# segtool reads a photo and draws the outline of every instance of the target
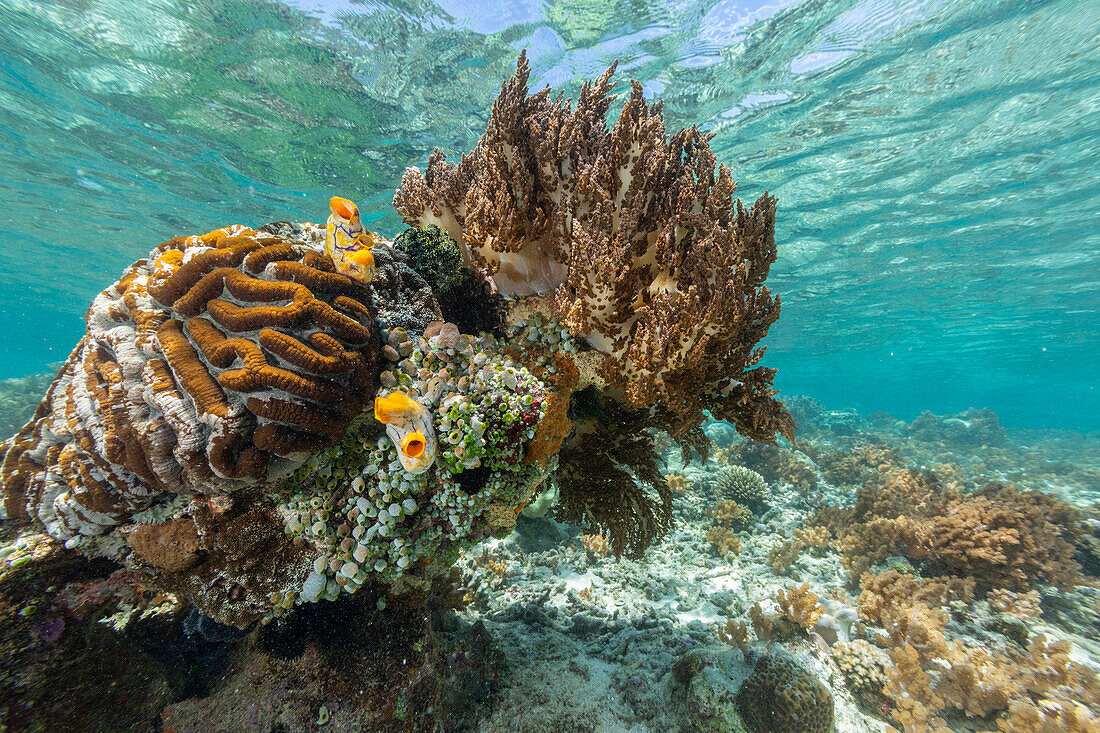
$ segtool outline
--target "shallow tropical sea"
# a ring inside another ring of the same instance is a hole
[[[362,0],[0,0],[0,440],[19,429],[82,334],[89,302],[160,241],[233,223],[325,222],[334,194],[358,202],[365,225],[391,237],[405,228],[390,204],[403,172],[440,148],[452,161],[478,144],[494,97],[525,48],[534,90],[549,85],[569,96],[617,61],[620,93],[636,78],[649,101],[662,101],[667,128],[700,127],[749,204],[766,191],[778,197],[777,258],[766,284],[783,302],[763,359],[800,428],[796,440],[770,447],[741,438],[727,423],[707,422],[708,459],[660,442],[660,473],[672,494],[676,527],[641,557],[615,558],[602,534],[546,516],[520,519],[514,532],[464,552],[422,639],[452,665],[417,677],[443,681],[432,708],[442,729],[492,731],[713,731],[754,729],[743,701],[746,680],[778,646],[835,700],[835,733],[886,731],[1100,732],[1100,299],[1100,3],[1076,0],[490,0],[486,2]],[[0,729],[243,731],[355,730],[361,711],[341,696],[340,654],[368,657],[382,613],[307,608],[294,624],[239,633],[196,613],[172,595],[135,592],[108,561],[85,562],[31,526],[3,523],[0,540]],[[386,722],[416,720],[417,705],[396,692],[383,711]]]
[[[580,83],[618,59],[621,76],[639,79],[649,97],[662,99],[670,128],[694,124],[716,135],[712,144],[750,202],[766,190],[780,197],[777,236],[781,253],[769,283],[783,298],[783,316],[766,343],[783,392],[810,394],[832,406],[884,409],[910,419],[926,408],[942,413],[989,406],[1013,425],[1097,429],[1100,423],[1094,366],[1100,361],[1100,281],[1096,139],[1100,132],[1100,8],[1092,2],[881,2],[409,2],[27,2],[0,2],[0,203],[0,316],[4,323],[0,377],[23,376],[64,358],[81,331],[80,317],[92,296],[157,241],[234,222],[324,220],[331,194],[357,199],[374,227],[393,235],[401,225],[388,203],[406,165],[421,165],[436,145],[451,155],[470,149],[484,128],[489,103],[523,47],[532,59],[534,88],[548,83],[575,95]]]

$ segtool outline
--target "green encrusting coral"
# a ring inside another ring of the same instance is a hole
[[[446,293],[459,284],[465,274],[458,244],[435,224],[426,226],[409,228],[397,236],[394,241],[394,248],[408,256],[410,265],[426,280],[436,294]]]

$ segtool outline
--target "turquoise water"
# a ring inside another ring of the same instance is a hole
[[[889,410],[899,416],[991,406],[1010,425],[1100,429],[1100,314],[1100,2],[1058,2],[629,2],[443,2],[189,2],[170,0],[0,0],[0,298],[2,378],[37,372],[64,358],[83,332],[82,314],[93,296],[158,241],[235,222],[324,219],[333,193],[357,199],[372,227],[393,234],[401,228],[388,203],[406,165],[422,165],[434,145],[451,154],[470,149],[485,126],[488,105],[522,47],[529,50],[536,82],[573,91],[613,61],[664,103],[669,126],[701,125],[751,201],[766,189],[779,196],[779,259],[769,283],[783,297],[783,314],[769,337],[767,363],[780,368],[777,384],[786,393],[807,393],[830,405]]]

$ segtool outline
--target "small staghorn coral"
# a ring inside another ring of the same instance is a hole
[[[785,539],[770,549],[765,562],[776,572],[784,575],[799,558],[805,546],[805,542],[799,539]]]
[[[664,477],[668,487],[674,494],[681,495],[685,493],[694,483],[688,480],[683,474],[666,474]]]
[[[748,629],[746,625],[743,621],[738,621],[733,619],[729,619],[724,627],[720,627],[717,631],[717,635],[720,641],[731,646],[736,647],[744,652],[748,644]]]
[[[809,583],[805,583],[800,586],[784,591],[778,590],[776,600],[778,605],[789,621],[796,623],[805,631],[813,629],[824,612],[826,608],[819,603],[819,596],[811,591]]]
[[[718,500],[713,510],[714,518],[714,526],[737,530],[743,529],[751,524],[754,520],[752,512],[734,500]]]
[[[601,384],[633,408],[661,405],[679,431],[700,425],[704,409],[753,438],[773,442],[776,432],[791,438],[793,423],[770,387],[775,371],[757,366],[762,353],[754,347],[779,315],[779,303],[762,284],[776,255],[774,239],[775,199],[765,194],[749,210],[733,199],[734,184],[728,169],[718,165],[706,135],[693,128],[667,138],[659,105],[650,107],[636,81],[617,123],[609,130],[604,119],[610,106],[613,68],[583,87],[575,108],[547,90],[528,95],[529,64],[522,54],[515,75],[503,85],[486,130],[475,149],[455,165],[436,150],[424,171],[408,168],[393,203],[410,226],[438,225],[461,245],[464,261],[503,295],[520,299],[515,312],[537,310],[559,317],[572,335],[588,345],[583,383]]]
[[[871,700],[881,699],[881,693],[887,682],[885,670],[889,660],[885,652],[862,639],[856,639],[849,642],[841,641],[832,646],[831,651],[833,660],[853,689]]]

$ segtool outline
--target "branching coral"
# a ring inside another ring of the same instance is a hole
[[[897,472],[901,466],[899,455],[896,450],[885,446],[867,443],[855,446],[851,451],[837,451],[817,453],[814,458],[826,480],[837,485],[855,485]]]
[[[974,578],[982,590],[998,587],[1026,591],[1034,580],[1067,587],[1080,580],[1080,566],[1074,559],[1074,542],[1082,533],[1079,511],[1064,502],[1035,492],[1023,492],[996,483],[981,491],[964,495],[942,485],[933,473],[911,470],[891,475],[886,481],[861,488],[854,509],[820,512],[812,524],[832,528],[837,535],[836,546],[854,577],[874,563],[894,554],[902,554],[942,573]]]
[[[811,591],[809,582],[786,591],[782,590],[777,592],[777,603],[787,619],[797,624],[805,631],[812,630],[826,609],[820,604],[818,595]]]
[[[708,529],[706,535],[706,539],[714,548],[720,557],[725,557],[730,554],[736,555],[740,553],[742,547],[738,538],[730,529],[719,526],[715,526]]]
[[[1068,588],[1080,579],[1080,566],[1073,558],[1073,540],[1080,534],[1078,512],[1063,502],[1034,492],[1019,492],[1003,486],[995,486],[979,493],[951,502],[943,513],[917,525],[909,552],[916,557],[929,559],[954,574],[975,577],[982,586],[1027,590],[1034,579]]]
[[[831,648],[832,658],[854,690],[873,700],[879,699],[887,680],[885,669],[889,661],[885,653],[861,638],[848,642],[840,641]]]
[[[1064,712],[1071,721],[1081,714],[1075,706],[1083,703],[1097,709],[1100,697],[1095,671],[1071,661],[1067,642],[1049,643],[1041,634],[1033,639],[1025,652],[1011,643],[1004,648],[982,647],[945,637],[946,618],[940,607],[952,602],[970,600],[975,582],[949,578],[927,580],[890,570],[877,576],[864,575],[859,603],[860,618],[886,628],[891,664],[887,669],[888,682],[883,692],[893,701],[892,715],[909,732],[947,729],[939,715],[950,708],[973,718],[986,718],[998,711],[1010,710],[1008,719],[998,722],[1004,731],[1031,730],[1027,725],[1046,725]],[[1034,730],[1058,729],[1035,726]]]
[[[778,446],[751,440],[744,440],[731,447],[718,449],[715,454],[716,461],[722,463],[745,467],[757,472],[769,482],[778,483],[790,483],[801,495],[809,495],[818,485],[817,475],[812,467],[798,458],[795,452]]]
[[[715,481],[714,485],[716,494],[724,499],[733,500],[743,506],[758,510],[764,506],[768,492],[768,487],[762,476],[753,470],[738,466],[734,466],[723,471]]]
[[[733,198],[734,184],[728,168],[717,166],[706,135],[693,128],[666,138],[659,106],[649,107],[637,82],[616,124],[609,130],[604,119],[612,100],[612,68],[582,89],[575,109],[546,89],[528,97],[529,65],[521,55],[516,74],[502,86],[487,129],[475,149],[453,165],[437,150],[424,172],[408,169],[393,204],[410,225],[438,224],[462,246],[464,261],[491,281],[497,293],[523,299],[519,311],[538,309],[561,318],[571,334],[589,345],[590,366],[582,383],[600,383],[634,408],[661,405],[678,433],[700,424],[704,408],[756,439],[771,441],[777,432],[791,437],[793,424],[770,386],[775,371],[756,366],[763,352],[754,348],[778,316],[779,303],[762,284],[776,255],[774,236],[775,199],[765,194],[748,210]]]
[[[738,648],[744,651],[748,643],[748,630],[746,624],[742,621],[737,621],[733,619],[729,619],[724,627],[718,628],[717,635],[719,640],[725,643]]]
[[[798,560],[806,544],[800,539],[787,539],[770,548],[766,562],[775,572],[782,574],[787,572],[794,563]]]
[[[935,609],[955,601],[968,602],[972,599],[975,583],[973,579],[953,578],[948,577],[928,579],[894,570],[888,570],[877,575],[865,574],[860,581],[861,592],[856,603],[861,620],[889,627],[891,620],[910,608],[918,606]]]
[[[713,510],[715,526],[730,529],[740,530],[750,525],[754,519],[752,512],[734,500],[718,500]]]
[[[669,489],[675,494],[683,494],[692,486],[693,482],[687,480],[683,474],[666,474],[665,479]]]
[[[814,526],[795,529],[793,534],[795,539],[804,543],[806,547],[821,548],[826,547],[829,543],[831,535],[826,528],[818,526]]]

